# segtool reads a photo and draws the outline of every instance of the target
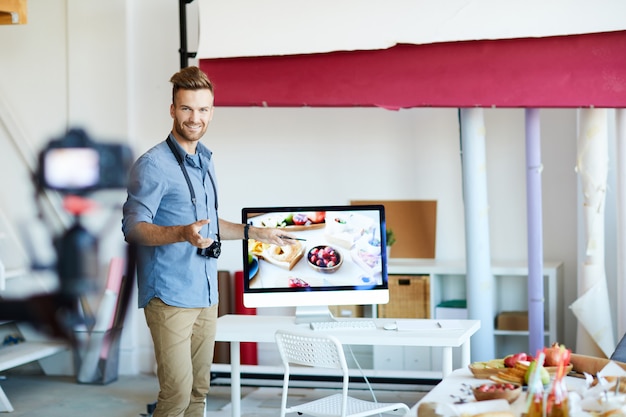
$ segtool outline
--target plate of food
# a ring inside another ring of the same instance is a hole
[[[381,257],[380,253],[376,253],[363,248],[355,248],[349,252],[353,260],[358,266],[366,272],[372,274],[382,271]]]
[[[326,227],[325,218],[326,212],[322,211],[318,212],[301,212],[293,213],[273,214],[254,221],[258,223],[258,227],[266,227],[277,228],[290,231],[312,230]]]
[[[300,241],[296,241],[292,244],[281,246],[270,244],[266,246],[257,254],[258,258],[284,269],[291,270],[303,257],[305,249],[304,245]]]
[[[259,262],[258,257],[249,253],[248,255],[249,273],[249,277],[250,279],[254,277],[258,273],[259,269]]]
[[[511,383],[485,383],[472,388],[472,393],[477,401],[485,401],[503,399],[510,403],[515,402],[522,392],[522,385]]]
[[[495,359],[487,361],[474,362],[469,365],[469,368],[475,378],[482,379],[488,379],[492,376],[494,376],[505,369],[504,360],[502,359]]]
[[[249,239],[248,242],[248,253],[258,257],[262,255],[265,250],[270,246],[269,244],[253,239]]]

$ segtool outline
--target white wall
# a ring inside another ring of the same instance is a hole
[[[353,199],[438,199],[437,258],[449,260],[465,259],[458,116],[456,109],[414,109],[395,112],[369,108],[332,109],[218,108],[204,143],[215,152],[220,192],[220,215],[238,221],[241,207],[252,205],[346,203]],[[20,27],[0,26],[0,103],[5,100],[13,115],[6,115],[22,128],[24,138],[37,149],[51,137],[60,135],[67,126],[84,126],[95,138],[127,140],[138,154],[165,138],[172,124],[169,115],[170,91],[169,76],[179,69],[178,3],[166,0],[107,1],[85,0],[29,0],[28,24]],[[564,343],[574,346],[575,322],[567,307],[576,297],[576,230],[577,178],[574,171],[576,146],[576,110],[541,110],[543,162],[544,243],[545,259],[565,261],[565,283],[561,288],[564,299]],[[496,260],[526,260],[526,222],[524,128],[523,109],[491,109],[485,110],[492,258]],[[17,219],[33,215],[30,189],[30,180],[23,169],[14,168],[15,158],[3,158],[12,149],[6,132],[0,128],[4,209]],[[130,308],[134,313],[126,327],[121,372],[151,371],[151,347],[141,311]],[[227,242],[220,264],[221,269],[240,270],[240,242]],[[122,245],[118,222],[104,230],[105,259]],[[122,203],[124,196],[122,192],[108,197],[108,202]],[[189,21],[194,22],[194,4],[190,5]],[[190,32],[190,50],[194,47]]]

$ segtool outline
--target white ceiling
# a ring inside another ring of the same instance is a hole
[[[385,49],[399,43],[421,44],[467,40],[525,38],[617,31],[626,29],[626,0],[527,0],[523,1],[481,0],[320,0],[313,1],[297,0],[199,0],[199,29],[198,58],[214,58],[321,53],[342,50],[360,50]]]

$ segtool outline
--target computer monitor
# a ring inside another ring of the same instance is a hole
[[[332,206],[270,207],[248,207],[242,209],[242,222],[257,227],[277,227],[297,238],[292,245],[280,247],[249,239],[243,242],[244,289],[243,302],[247,308],[268,307],[296,307],[296,323],[333,320],[328,305],[355,305],[384,304],[389,301],[386,242],[385,212],[383,205],[337,205]]]

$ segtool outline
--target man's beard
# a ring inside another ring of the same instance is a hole
[[[206,131],[206,128],[196,132],[192,133],[188,132],[184,127],[186,125],[176,122],[175,127],[176,133],[181,137],[187,141],[195,142],[200,140],[203,136]]]

